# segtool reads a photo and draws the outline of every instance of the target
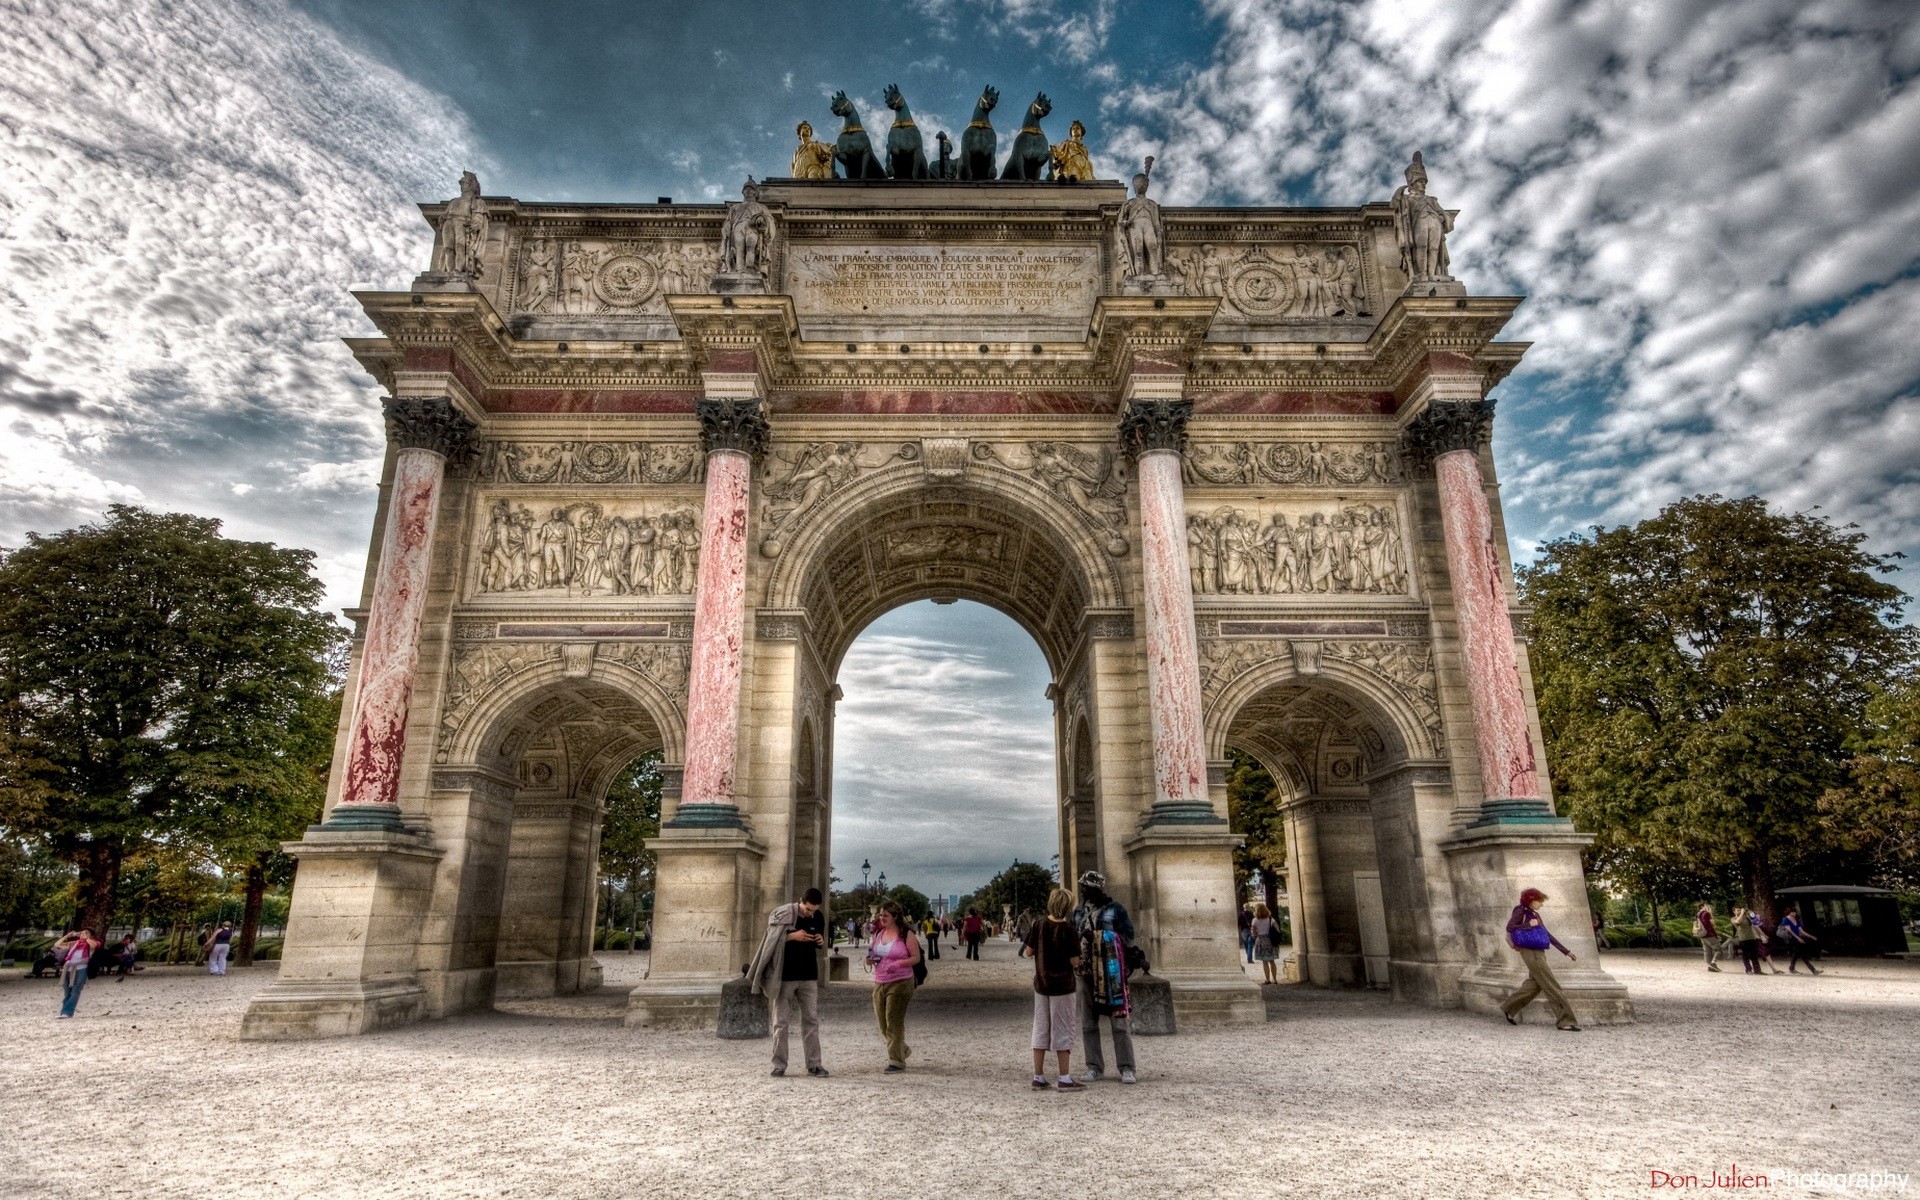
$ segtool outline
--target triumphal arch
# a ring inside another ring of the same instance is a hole
[[[1097,867],[1129,906],[1181,1026],[1265,1019],[1259,992],[1239,966],[1224,778],[1230,749],[1256,756],[1283,786],[1298,972],[1313,985],[1383,985],[1412,1003],[1484,1008],[1518,976],[1502,930],[1519,888],[1542,886],[1559,937],[1591,952],[1579,833],[1552,812],[1489,451],[1494,388],[1526,348],[1498,337],[1519,299],[1473,295],[1449,274],[1445,241],[1455,216],[1428,196],[1418,157],[1392,201],[1341,209],[1160,207],[1145,173],[1126,184],[1093,179],[1079,141],[1019,149],[1002,179],[970,127],[962,166],[895,152],[885,157],[804,140],[791,178],[768,179],[731,204],[541,204],[484,196],[470,175],[458,200],[423,208],[438,233],[432,266],[407,290],[356,294],[380,334],[350,344],[384,390],[390,441],[325,821],[291,848],[301,861],[281,973],[246,1015],[249,1038],[351,1033],[599,984],[592,948],[599,808],[610,779],[638,754],[659,749],[668,767],[650,975],[630,997],[629,1024],[711,1027],[773,904],[827,881],[836,673],[853,637],[883,611],[915,599],[973,598],[1009,614],[1035,637],[1052,669],[1061,861],[1068,876]],[[1631,1002],[1588,951],[1562,973],[1586,1020],[1627,1020]]]

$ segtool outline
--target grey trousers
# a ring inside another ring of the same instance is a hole
[[[1706,964],[1710,966],[1714,965],[1726,946],[1720,937],[1702,937],[1702,946]]]
[[[809,1069],[822,1066],[818,1008],[818,982],[813,980],[781,982],[772,1001],[772,1067],[783,1072],[788,1064],[789,1038],[794,1007],[799,1007],[804,1055]]]
[[[1093,1011],[1089,982],[1084,977],[1077,981],[1082,1038],[1087,1066],[1093,1071],[1105,1072],[1105,1062],[1099,1027],[1101,1016]],[[1108,1016],[1117,1068],[1123,1070],[1136,1068],[1136,1063],[1130,1029],[1130,1018]]]

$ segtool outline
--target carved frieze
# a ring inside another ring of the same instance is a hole
[[[688,644],[675,642],[659,643],[626,642],[600,645],[598,655],[602,660],[619,663],[631,668],[648,678],[684,713],[687,704],[691,656]]]
[[[544,503],[498,498],[490,502],[475,561],[474,593],[559,597],[690,595],[694,589],[701,545],[701,525],[696,505],[635,501]]]
[[[1126,471],[1116,465],[1116,447],[1087,447],[1062,442],[1036,441],[1021,443],[975,443],[972,451],[975,461],[997,464],[1032,477],[1063,503],[1094,531],[1108,552],[1116,556],[1126,554]]]
[[[763,490],[762,527],[766,532],[759,549],[764,556],[777,558],[812,511],[862,473],[900,461],[912,462],[920,457],[921,445],[915,442],[868,445],[843,441],[808,444],[790,451],[774,449],[768,473],[771,477]]]
[[[1424,732],[1426,745],[1411,748],[1416,755],[1426,750],[1436,756],[1446,752],[1431,645],[1421,641],[1322,640],[1314,643],[1323,669],[1327,660],[1336,660],[1375,677],[1411,706]],[[1202,639],[1200,647],[1203,701],[1210,708],[1229,684],[1249,671],[1277,659],[1299,662],[1294,644],[1282,639]]]
[[[1199,507],[1188,514],[1188,547],[1192,590],[1199,595],[1407,594],[1409,583],[1409,561],[1397,510],[1390,504],[1332,503]]]
[[[547,316],[666,316],[666,295],[705,293],[719,265],[719,248],[715,243],[691,240],[581,239],[530,237],[521,244],[511,312]]]
[[[1403,481],[1400,457],[1392,441],[1345,442],[1311,441],[1294,443],[1210,442],[1190,445],[1185,465],[1185,481],[1190,485],[1252,485],[1264,483],[1294,486],[1396,485]]]
[[[1361,248],[1355,243],[1296,242],[1245,247],[1208,244],[1179,247],[1168,253],[1167,269],[1181,295],[1221,298],[1223,316],[1255,322],[1314,321],[1371,316],[1363,273]]]
[[[570,649],[577,660],[581,646],[592,651],[591,661],[621,663],[646,677],[683,713],[687,703],[690,650],[686,644],[631,642],[591,643],[511,641],[457,642],[453,645],[438,736],[438,748],[444,753],[465,722],[486,696],[509,682],[515,676],[549,664],[565,663]]]
[[[484,482],[530,484],[689,484],[702,482],[705,458],[693,443],[630,441],[548,440],[543,441],[489,440],[481,444],[475,460],[477,477]]]

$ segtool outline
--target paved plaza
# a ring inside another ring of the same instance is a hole
[[[1267,1026],[1140,1040],[1140,1085],[1104,1082],[1081,1094],[1033,1093],[1027,1085],[1028,968],[1001,942],[977,965],[948,949],[910,1013],[911,1072],[889,1078],[860,984],[832,988],[823,1032],[832,1079],[768,1078],[766,1043],[627,1030],[619,1021],[645,956],[604,955],[608,985],[599,992],[356,1038],[268,1044],[239,1041],[240,1015],[272,964],[217,979],[183,967],[90,983],[76,1021],[54,1021],[58,985],[9,971],[0,983],[6,1086],[0,1093],[0,1174],[8,1194],[38,1197],[177,1196],[373,1197],[908,1196],[1623,1196],[1648,1194],[1652,1170],[1708,1177],[1712,1170],[1920,1171],[1920,963],[1836,961],[1822,978],[1707,975],[1690,955],[1617,952],[1607,967],[1633,990],[1641,1021],[1572,1035],[1467,1013],[1393,1004],[1374,994],[1273,988]],[[1845,1194],[1773,1187],[1769,1195]]]

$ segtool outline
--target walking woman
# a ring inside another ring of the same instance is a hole
[[[884,1073],[902,1073],[911,1051],[905,1040],[906,1011],[915,987],[914,967],[922,961],[921,950],[903,909],[896,901],[888,900],[881,905],[866,954],[866,962],[874,973],[873,1006],[880,1031],[887,1044],[888,1064]]]
[[[1520,956],[1529,976],[1501,1007],[1508,1024],[1519,1025],[1518,1014],[1538,996],[1544,994],[1555,1014],[1557,1028],[1564,1031],[1580,1031],[1576,1016],[1543,954],[1550,947],[1559,950],[1573,962],[1578,957],[1557,940],[1546,928],[1539,915],[1539,907],[1548,897],[1537,888],[1528,888],[1521,893],[1520,902],[1513,911],[1507,924],[1507,935],[1511,946]]]
[[[1755,973],[1770,973],[1776,975],[1781,973],[1772,958],[1771,938],[1758,913],[1750,910],[1747,917],[1757,933],[1757,956],[1759,965],[1765,969]]]
[[[1736,939],[1746,973],[1756,975],[1761,974],[1759,952],[1761,935],[1758,927],[1749,917],[1749,911],[1743,907],[1734,907],[1732,919],[1733,928],[1732,935]]]
[[[1788,908],[1776,930],[1776,935],[1786,942],[1790,950],[1790,962],[1789,973],[1797,974],[1799,965],[1804,962],[1811,974],[1821,973],[1814,965],[1813,959],[1818,950],[1814,945],[1815,937],[1804,929],[1797,907]]]
[[[58,1019],[74,1017],[80,995],[89,977],[91,958],[102,943],[87,930],[69,931],[53,945],[52,952],[61,965],[62,1001]]]
[[[1249,929],[1253,936],[1254,957],[1263,967],[1264,983],[1277,985],[1280,981],[1277,972],[1278,944],[1278,928],[1266,903],[1257,903]]]

